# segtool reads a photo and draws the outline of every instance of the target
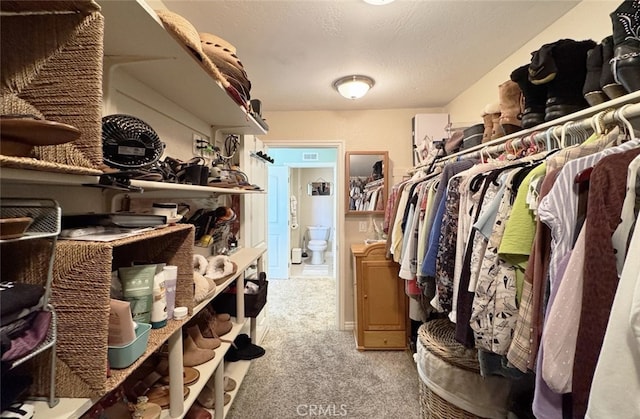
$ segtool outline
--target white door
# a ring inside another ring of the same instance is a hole
[[[269,267],[269,277],[277,279],[287,279],[289,275],[290,248],[289,236],[289,167],[283,166],[269,166],[268,171],[268,243],[269,255],[268,259]]]

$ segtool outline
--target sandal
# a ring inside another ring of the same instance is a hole
[[[169,408],[170,402],[170,389],[168,385],[156,387],[150,389],[146,396],[148,397],[148,402],[153,403],[159,405],[163,409]],[[183,386],[183,398],[186,400],[190,392],[189,387]]]

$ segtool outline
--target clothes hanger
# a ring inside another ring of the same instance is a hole
[[[629,140],[636,140],[634,128],[624,114],[626,108],[628,108],[631,104],[624,105],[613,113],[614,119],[617,119],[623,123],[627,131],[627,135],[629,136]]]
[[[567,129],[572,122],[570,121],[565,123],[561,126],[560,144],[560,148],[564,149],[565,148],[567,147],[566,139],[567,133]]]

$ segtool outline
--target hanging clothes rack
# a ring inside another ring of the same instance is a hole
[[[605,126],[621,122],[623,118],[630,119],[640,116],[640,90],[621,97],[545,123],[532,128],[516,132],[453,154],[441,157],[435,160],[435,165],[440,166],[454,160],[473,158],[479,158],[483,155],[494,155],[505,151],[508,144],[518,146],[525,142],[547,143],[554,140],[559,143],[563,131],[568,132],[579,130],[593,130],[595,122]],[[434,162],[429,162],[410,169],[410,174],[427,169]],[[595,115],[600,115],[600,121],[594,121]]]

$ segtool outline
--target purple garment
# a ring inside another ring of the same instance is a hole
[[[534,414],[537,419],[555,419],[562,418],[562,394],[554,393],[548,386],[542,377],[542,373],[543,347],[540,345],[536,362],[535,387],[532,409]],[[558,289],[567,266],[572,252],[569,251],[559,260],[558,265],[556,284],[551,284],[550,295],[546,310],[548,311],[554,302]],[[544,334],[544,326],[543,328],[543,336]]]
[[[11,348],[2,355],[2,361],[13,361],[26,355],[27,355],[42,343],[45,339],[51,323],[52,313],[48,311],[40,311],[34,320],[30,329],[20,336],[11,340]]]

